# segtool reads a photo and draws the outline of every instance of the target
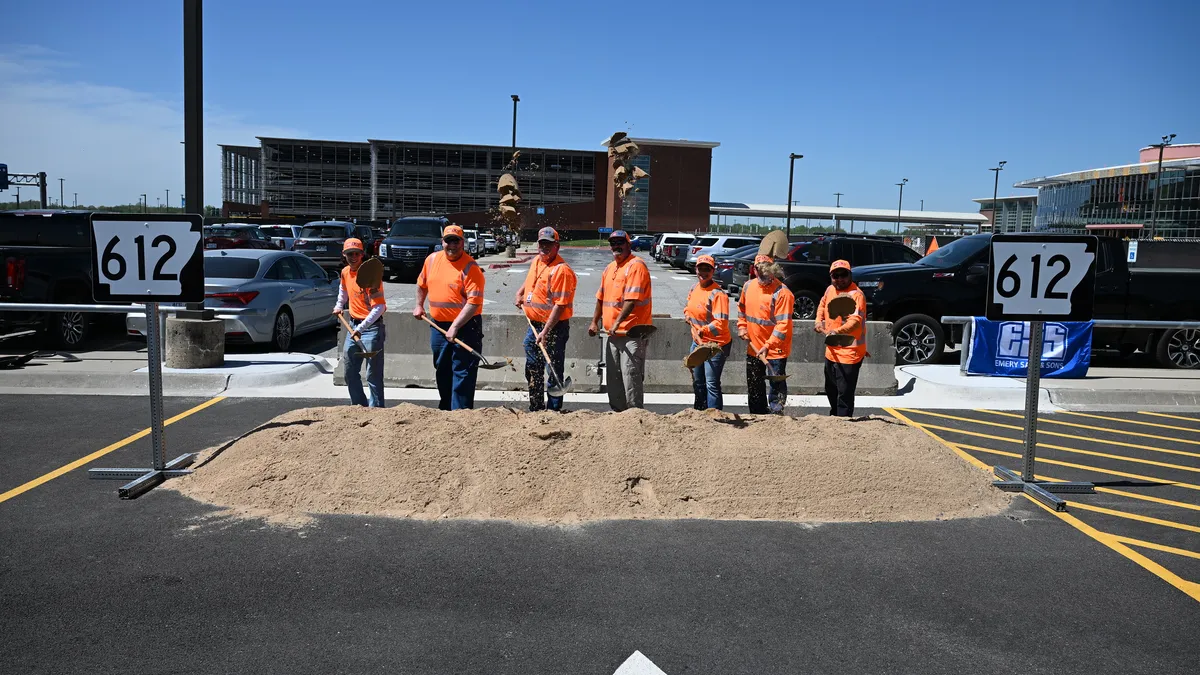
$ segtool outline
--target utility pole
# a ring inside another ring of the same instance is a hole
[[[147,212],[148,208],[148,198],[147,194],[142,194],[141,197],[142,201],[143,213]]]
[[[65,208],[64,199],[64,179],[59,177],[60,185],[60,195],[59,208]]]
[[[517,105],[519,101],[519,96],[512,93],[511,98],[513,102],[513,114],[512,137],[512,149],[515,153],[516,149],[517,116]]]
[[[1151,146],[1159,148],[1159,154],[1156,173],[1154,197],[1152,209],[1150,235],[1151,240],[1155,239],[1158,213],[1158,209],[1159,195],[1161,191],[1162,177],[1162,166],[1164,150],[1166,146],[1170,144],[1177,134],[1171,134],[1162,136],[1162,142]]]
[[[996,230],[998,206],[997,202],[998,196],[998,179],[999,173],[1007,162],[1005,161],[1000,161],[997,167],[989,169],[995,173],[993,200],[992,205],[992,230],[994,234]]]
[[[786,234],[790,241],[790,227],[792,203],[792,198],[794,178],[794,164],[796,159],[804,158],[802,154],[790,153],[789,184],[786,223]]]
[[[836,192],[838,193],[834,193],[837,201],[836,202],[835,206],[836,208],[840,208],[840,197],[845,193]]]
[[[902,182],[895,184],[900,187],[899,194],[899,200],[896,225],[896,234],[900,234],[900,223],[902,207],[903,193],[903,187],[908,182],[908,178],[903,178]]]
[[[170,206],[169,193],[169,189],[166,189],[166,198],[164,202],[164,204],[168,209]]]
[[[77,195],[78,193],[76,192],[74,193],[73,194],[73,208],[77,207],[78,205]]]

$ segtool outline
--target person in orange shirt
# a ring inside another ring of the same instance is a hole
[[[529,385],[530,411],[546,410],[561,411],[563,402],[563,397],[547,396],[545,392],[546,370],[545,358],[539,343],[545,346],[551,358],[551,367],[559,378],[564,377],[565,351],[569,335],[569,320],[573,314],[573,304],[577,281],[575,273],[559,254],[560,246],[558,233],[549,226],[538,231],[539,256],[533,260],[524,283],[517,291],[514,304],[522,309],[533,326],[527,332],[524,344],[526,359],[525,375]]]
[[[820,301],[815,319],[814,330],[827,336],[842,335],[850,336],[846,345],[827,344],[825,350],[825,389],[830,405],[830,416],[852,417],[854,413],[855,392],[862,362],[868,355],[866,341],[866,302],[864,293],[853,283],[850,264],[845,260],[836,260],[830,266],[831,284]],[[847,316],[830,316],[828,306],[830,300],[841,295],[846,295],[854,300],[855,310]]]
[[[425,314],[425,301],[429,301],[429,316],[447,335],[430,327],[430,340],[439,394],[439,410],[473,408],[479,361],[477,357],[453,342],[455,337],[479,353],[483,347],[482,313],[485,285],[484,273],[473,258],[464,251],[464,234],[461,227],[452,224],[445,227],[442,236],[443,250],[432,253],[426,259],[417,280],[416,303],[412,316],[421,319]]]
[[[630,338],[626,333],[634,326],[652,324],[651,282],[648,268],[642,259],[632,254],[630,236],[623,230],[616,230],[608,237],[613,260],[604,270],[592,321],[588,328],[589,335],[596,336],[602,328],[606,333],[605,348],[605,369],[610,407],[615,411],[643,407],[644,371],[649,338]]]
[[[767,375],[786,376],[786,363],[791,350],[794,295],[781,282],[781,270],[772,257],[760,254],[756,256],[754,262],[756,277],[747,282],[739,297],[737,328],[739,337],[749,341],[746,365],[749,410],[751,414],[782,414],[787,398],[786,381],[782,376],[775,380],[767,380]]]
[[[341,315],[348,302],[353,332],[346,338],[343,351],[344,377],[350,396],[352,405],[384,407],[384,346],[386,337],[383,316],[386,306],[382,284],[375,288],[359,288],[356,275],[365,255],[362,240],[350,237],[343,244],[343,260],[348,264],[341,270],[338,297],[332,312],[334,316]],[[355,339],[361,341],[367,352],[375,352],[373,356],[365,359],[370,397],[364,396],[360,371],[364,357]]]
[[[731,337],[729,329],[729,297],[714,280],[715,260],[711,255],[702,255],[697,258],[695,270],[698,281],[689,292],[684,312],[686,320],[691,327],[693,350],[701,344],[714,343],[721,346],[721,351],[715,354],[704,363],[692,369],[693,387],[695,397],[694,408],[701,411],[708,408],[723,409],[723,398],[721,379],[724,364],[731,351]]]

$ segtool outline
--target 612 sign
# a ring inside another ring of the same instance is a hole
[[[160,215],[96,213],[91,215],[92,233],[92,288],[95,301],[170,302],[202,302],[204,295],[202,232],[202,217],[198,215],[178,214]]]
[[[1090,321],[1093,315],[1096,254],[1098,249],[1097,237],[1088,235],[1065,235],[997,234],[992,237],[986,317],[991,320],[1041,321],[1045,320]]]

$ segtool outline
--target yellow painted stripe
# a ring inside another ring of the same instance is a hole
[[[1136,432],[1113,428],[1067,422],[1051,418],[1039,417],[1038,422],[1085,429],[1117,434],[1168,441],[1192,445],[1200,445],[1200,441],[1145,433]],[[975,411],[988,414],[1020,419],[1024,419],[1023,415],[999,411],[981,409]],[[1123,421],[1116,418],[1108,418]]]
[[[1079,454],[1160,467],[1189,472],[1200,473],[1200,468],[1125,456],[1121,455],[1079,449],[1039,442],[1037,447],[1057,450],[1074,454]],[[969,431],[936,425],[924,425],[931,429],[1000,441],[1009,443],[1024,444],[1023,439],[1017,439]]]
[[[1058,460],[1036,457],[1034,461],[1043,463],[1111,475],[1159,483],[1176,487],[1200,491],[1200,485],[1177,481],[1167,480],[1157,477],[1125,472]],[[1022,458],[1021,454],[1002,451],[984,447],[965,444],[957,444],[958,448],[1015,458]]]
[[[1094,438],[1052,431],[1040,428],[1037,435],[1066,438],[1076,440],[1144,450],[1195,458],[1200,458],[1200,453],[1175,450],[1153,446]],[[939,413],[915,410],[899,409],[909,412],[940,418],[1020,431],[1025,431],[1023,426],[1013,425]]]
[[[934,433],[925,428],[925,426],[914,422],[902,414],[891,408],[884,408],[883,410],[908,425],[919,429],[936,440],[949,448],[964,460],[976,467],[989,473],[992,473],[992,468],[977,458],[963,451],[953,444],[949,443]]]
[[[97,459],[118,449],[149,435],[152,431],[149,427],[134,434],[32,480],[8,491],[0,494],[0,503],[4,502]],[[226,397],[216,397],[166,420],[163,426],[172,424],[221,401]]]
[[[1200,533],[1200,527],[1168,520],[1156,518],[1128,512],[1101,507],[1072,500],[1071,507],[1117,517],[1196,533]]]
[[[1200,559],[1200,552],[1193,551],[1155,543],[1123,536],[1113,536],[1116,540],[1122,543],[1151,549],[1155,550],[1193,558]]]
[[[1097,491],[1129,498],[1182,508],[1184,509],[1200,511],[1200,505],[1166,499],[1158,497],[1098,486],[1094,488]]]
[[[1063,411],[1062,414],[1066,414],[1109,421],[1168,429],[1173,430],[1193,432],[1197,432],[1198,429],[1157,423],[1147,422],[1094,414],[1070,411]]]
[[[1133,550],[1123,542],[1121,538],[1111,534],[1099,531],[1083,522],[1069,513],[1055,511],[1026,495],[1022,495],[1039,507],[1074,527],[1081,532],[1108,547],[1162,579],[1194,600],[1200,603],[1200,585],[1183,579],[1156,562]],[[1072,506],[1078,505],[1075,501]]]
[[[1192,422],[1200,424],[1200,419],[1196,418],[1162,413],[1146,411],[1139,411],[1138,414],[1179,420]],[[1200,431],[1200,428],[1196,428],[1195,431]]]

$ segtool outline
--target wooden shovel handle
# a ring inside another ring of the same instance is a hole
[[[353,336],[354,330],[345,319],[343,314],[340,311],[337,316],[349,335]],[[364,345],[359,338],[352,337],[362,353],[368,353]]]
[[[452,341],[480,359],[485,364],[489,362],[485,358],[474,350],[468,345],[463,342],[456,337],[452,339]],[[448,337],[447,331],[443,329],[434,322],[426,315],[422,314],[421,319],[437,330],[445,336]]]

